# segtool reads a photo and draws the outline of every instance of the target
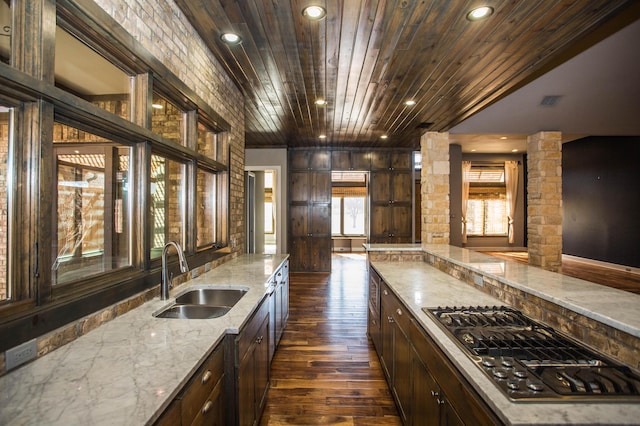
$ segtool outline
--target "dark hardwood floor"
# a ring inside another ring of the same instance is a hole
[[[367,301],[366,294],[367,276],[365,256],[360,254],[343,254],[332,256],[332,274],[314,273],[291,273],[290,278],[290,317],[272,364],[271,384],[261,425],[352,425],[356,426],[397,425],[401,423],[376,354],[366,334],[367,320]]]
[[[640,294],[640,274],[604,267],[597,265],[566,258],[565,256],[562,263],[562,274],[585,280],[630,292]],[[501,258],[517,261],[523,263],[528,263],[528,252],[483,252],[486,254]]]

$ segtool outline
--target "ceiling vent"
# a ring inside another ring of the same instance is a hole
[[[545,106],[555,106],[559,100],[562,96],[560,95],[546,95],[548,96],[544,96],[540,104],[540,105]]]
[[[422,122],[417,125],[417,128],[422,129],[426,129],[430,128],[433,124],[432,122]]]

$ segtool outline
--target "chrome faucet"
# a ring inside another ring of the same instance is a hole
[[[162,261],[161,294],[161,300],[167,300],[169,297],[169,291],[171,287],[171,278],[168,273],[167,258],[168,251],[171,246],[175,247],[179,260],[179,264],[181,272],[185,273],[189,271],[189,268],[182,249],[178,242],[173,241],[169,241],[164,247],[162,253]]]

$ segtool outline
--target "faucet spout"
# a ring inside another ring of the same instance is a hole
[[[189,271],[189,268],[183,251],[179,243],[173,241],[169,241],[164,247],[162,253],[162,264],[161,299],[166,301],[169,297],[169,291],[171,287],[170,278],[168,271],[167,258],[168,252],[171,247],[174,247],[179,259],[179,265],[181,273],[185,273]]]

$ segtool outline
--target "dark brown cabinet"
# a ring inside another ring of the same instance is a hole
[[[370,291],[369,298],[373,297],[376,286],[379,290],[380,317],[376,316],[375,302],[369,301],[369,316],[369,332],[377,352],[385,375],[404,424],[417,426],[500,425],[500,421],[460,373],[445,356],[404,305],[372,267],[370,267],[369,286]],[[373,321],[378,318],[380,322],[379,340],[374,338],[377,331]]]
[[[269,384],[269,367],[270,363],[269,350],[269,303],[263,303],[256,313],[236,339],[237,380],[238,416],[238,426],[252,426],[258,424],[263,411]]]
[[[269,357],[270,363],[273,358],[275,351],[285,329],[289,314],[289,264],[287,259],[275,273],[272,285],[274,289],[270,297],[270,328]]]
[[[383,369],[387,377],[390,388],[396,401],[399,413],[405,424],[409,416],[409,411],[411,404],[411,343],[409,339],[409,332],[410,318],[386,285],[383,281],[380,287],[381,325],[381,347],[380,358]]]
[[[331,266],[331,153],[327,151],[290,151],[289,158],[290,171],[289,176],[289,240],[290,266],[292,271],[330,272]]]
[[[380,319],[381,321],[380,304],[380,286],[381,280],[378,274],[373,268],[369,267],[368,303],[368,333],[376,349],[380,352],[381,346],[381,326]]]
[[[370,243],[407,243],[413,240],[412,230],[413,212],[413,180],[411,166],[411,153],[388,153],[383,156],[379,153],[374,153],[372,160],[372,171],[370,177],[370,197],[371,201],[370,220]]]
[[[333,171],[369,171],[371,166],[371,162],[370,160],[371,156],[370,152],[360,151],[332,151],[331,163]]]
[[[226,425],[225,409],[226,403],[224,389],[224,349],[223,344],[219,344],[212,353],[185,386],[156,423],[156,425],[169,425],[174,426],[185,425]]]

